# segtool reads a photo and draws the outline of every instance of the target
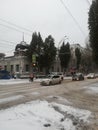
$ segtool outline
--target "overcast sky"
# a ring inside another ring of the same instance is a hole
[[[24,31],[24,37],[25,41],[29,44],[31,40],[33,31],[34,32],[40,32],[43,39],[44,40],[47,36],[51,34],[55,40],[56,45],[65,37],[63,36],[67,36],[68,37],[64,40],[72,43],[70,44],[77,43],[81,44],[81,46],[85,46],[85,40],[87,37],[89,32],[88,29],[88,23],[87,25],[88,19],[88,13],[90,5],[89,5],[88,0],[63,0],[65,7],[64,6],[61,1],[62,0],[0,0],[0,52],[9,52],[9,53],[13,52],[16,45],[22,41],[23,33]],[[74,18],[74,21],[73,19],[69,13],[65,8],[66,6]],[[24,28],[24,29],[16,27],[15,25],[17,25]],[[89,0],[90,4],[92,0]]]

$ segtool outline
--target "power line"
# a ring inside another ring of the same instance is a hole
[[[64,7],[66,9],[64,10],[68,10],[67,11],[74,21],[75,23],[76,24],[83,35],[84,37],[85,35],[85,34],[81,28],[79,24],[75,18],[67,7],[63,1],[64,0],[60,0],[60,1]]]
[[[4,44],[1,45],[0,46],[1,47],[5,48],[4,49],[9,47],[5,47],[7,46]],[[12,46],[14,45],[10,45],[10,48],[14,47]]]
[[[5,52],[2,50],[0,50],[1,52],[0,53],[9,54],[7,53],[12,53],[16,50],[12,49],[9,51],[5,51]]]
[[[17,43],[9,41],[1,39],[0,40],[1,41],[8,43],[15,44]]]
[[[91,5],[89,0],[86,0],[89,6],[90,5]]]
[[[20,26],[13,23],[0,18],[0,22],[1,21],[5,23],[9,24],[18,28],[26,31],[32,33],[32,31],[23,27]]]
[[[18,32],[22,33],[24,32],[17,29],[13,28],[15,27],[11,27],[7,25],[5,25],[0,23],[0,27],[1,26],[14,30]],[[25,32],[26,35],[31,36],[30,34],[26,33]]]
[[[0,45],[0,48],[2,48],[5,49],[6,47],[5,46],[7,45],[4,45],[4,44]],[[14,48],[11,45],[10,48]],[[4,48],[5,47],[5,48]],[[2,50],[1,51],[2,51]]]
[[[7,53],[15,51],[15,49],[11,49],[10,51],[4,52]]]

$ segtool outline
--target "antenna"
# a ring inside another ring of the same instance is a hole
[[[23,43],[24,41],[24,31],[23,33]]]

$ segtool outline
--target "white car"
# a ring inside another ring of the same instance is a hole
[[[63,73],[58,72],[60,73],[57,74],[61,77],[61,81],[62,79],[63,81],[64,77]]]
[[[51,72],[52,75],[59,75],[62,81],[64,78],[64,76],[62,72]]]
[[[60,84],[61,82],[61,77],[58,75],[50,75],[48,76],[39,83],[42,85],[47,85]]]
[[[87,76],[88,79],[92,79],[96,78],[95,75],[95,73],[89,73]]]

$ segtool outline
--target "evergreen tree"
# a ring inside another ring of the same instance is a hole
[[[61,67],[65,69],[67,68],[70,60],[71,54],[70,48],[70,44],[68,43],[65,45],[64,41],[60,49],[59,54],[60,59],[61,63]]]
[[[40,63],[41,59],[40,61],[41,56],[40,56],[42,51],[43,43],[42,37],[41,36],[39,32],[38,35],[35,31],[32,36],[32,39],[30,44],[29,47],[27,55],[28,55],[28,59],[29,59],[31,63],[32,61],[32,55],[35,55],[36,57],[36,63],[37,67],[41,68],[40,67]]]
[[[92,50],[93,58],[94,62],[98,65],[98,0],[94,0],[93,2],[92,0],[92,4],[89,11],[89,20],[88,18],[89,29],[90,43]]]
[[[79,48],[76,48],[75,50],[76,62],[77,60],[76,64],[78,70],[79,68],[79,66],[81,62],[81,53]]]
[[[0,53],[0,58],[4,58],[5,56],[5,54],[4,53]]]
[[[48,73],[50,68],[53,63],[55,59],[56,53],[56,49],[55,45],[54,40],[50,34],[45,40],[43,48],[43,53],[42,57],[43,61],[42,59],[43,65],[43,67],[47,68],[46,69],[46,73]]]

